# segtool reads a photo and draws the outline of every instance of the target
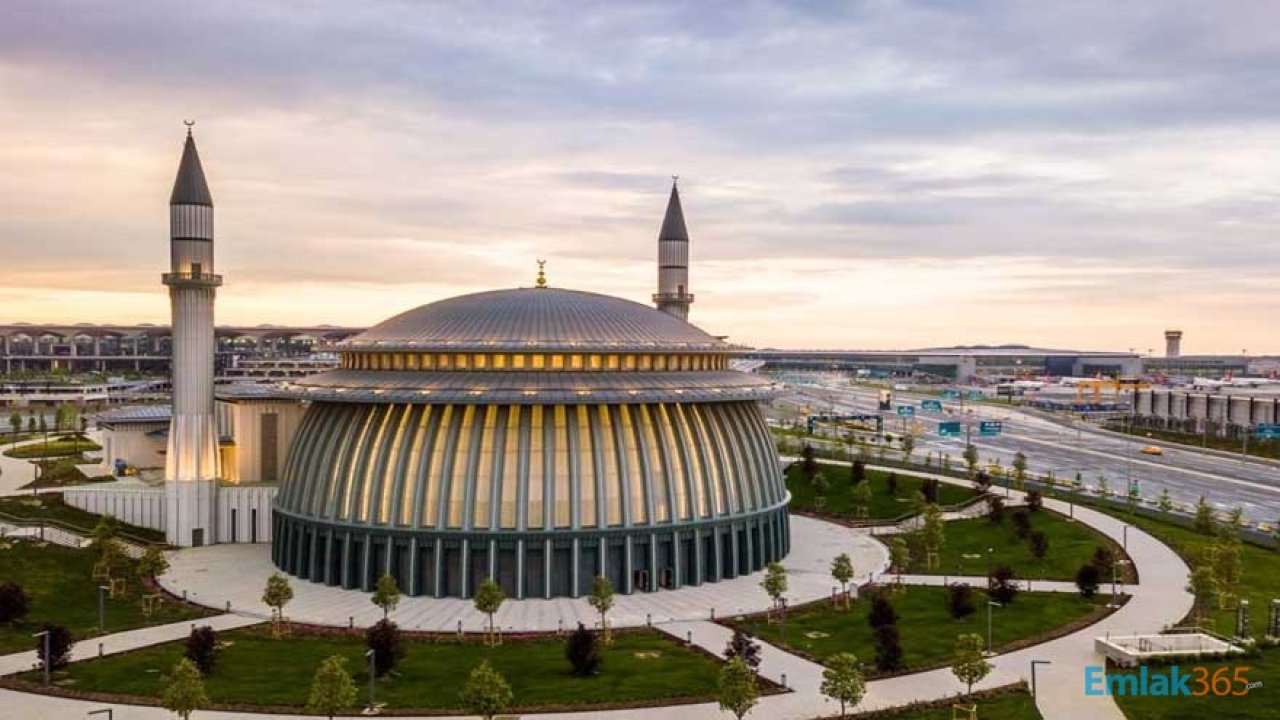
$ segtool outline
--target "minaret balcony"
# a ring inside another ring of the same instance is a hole
[[[174,272],[172,273],[163,273],[162,278],[163,284],[172,287],[219,287],[222,283],[222,275],[203,272]]]
[[[694,295],[690,293],[657,293],[652,296],[653,303],[674,302],[692,303],[694,300]]]

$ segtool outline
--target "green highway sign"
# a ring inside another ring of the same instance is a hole
[[[1275,440],[1280,439],[1280,424],[1259,424],[1255,426],[1255,435],[1257,439],[1264,440]]]
[[[920,402],[921,409],[925,411],[938,412],[942,412],[942,404],[940,400],[925,399]]]
[[[1002,421],[981,421],[979,425],[979,435],[986,437],[996,436],[1002,433]]]
[[[949,400],[958,400],[960,397],[960,392],[956,390],[945,390],[941,393],[943,398]]]
[[[962,427],[960,421],[951,421],[947,422],[940,422],[938,425],[938,432],[941,437],[959,437],[962,433]]]
[[[899,405],[897,408],[897,413],[899,417],[906,418],[910,418],[915,416],[915,407],[908,405]]]

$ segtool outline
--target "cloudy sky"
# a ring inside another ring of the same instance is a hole
[[[219,322],[366,324],[423,303],[464,292],[532,284],[536,257],[546,257],[551,284],[647,300],[656,283],[656,237],[672,174],[678,174],[692,243],[693,320],[707,329],[756,346],[878,348],[1012,342],[1095,349],[1160,349],[1165,326],[1186,330],[1185,352],[1280,352],[1280,112],[1280,7],[1273,2],[725,2],[645,3],[146,2],[0,1],[0,321],[166,322],[169,307],[158,277],[167,262],[167,199],[183,138],[182,119],[192,117],[218,213]]]

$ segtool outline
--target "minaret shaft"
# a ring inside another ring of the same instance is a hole
[[[687,321],[693,296],[689,291],[688,263],[689,257],[689,240],[677,187],[673,184],[668,206],[659,235],[658,248],[658,291],[652,298],[658,310]]]

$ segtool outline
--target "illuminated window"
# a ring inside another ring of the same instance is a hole
[[[608,370],[615,371],[619,369],[620,357],[614,354],[606,355],[606,366]]]
[[[417,353],[408,353],[405,358],[405,368],[409,370],[415,371],[419,369],[419,364],[421,355]]]
[[[451,355],[442,353],[437,355],[436,363],[436,367],[441,370],[452,370]]]
[[[580,495],[580,523],[582,527],[594,527],[598,525],[597,516],[597,502],[596,481],[591,450],[592,446],[589,414],[593,408],[580,404],[576,409],[576,437],[578,470],[577,479]]]
[[[487,366],[487,356],[480,354],[475,354],[472,359],[472,368],[478,370],[484,370]]]
[[[511,357],[512,363],[512,368],[518,370],[523,370],[526,366],[526,356],[523,354],[516,354]]]
[[[667,369],[667,356],[662,355],[658,355],[653,357],[653,369],[661,371]]]
[[[589,361],[589,369],[594,370],[600,370],[602,366],[602,357],[599,355],[591,355]]]
[[[502,370],[506,369],[508,358],[509,356],[505,354],[496,354],[492,356],[493,363],[492,364],[494,370]]]
[[[636,366],[636,359],[635,355],[628,354],[624,356],[623,367],[624,370],[629,371],[635,370]]]
[[[469,369],[469,355],[460,353],[454,355],[454,368],[457,370],[465,370]]]
[[[569,367],[573,370],[581,370],[583,367],[583,356],[578,354],[569,355]]]
[[[565,357],[560,354],[554,354],[550,356],[551,362],[551,370],[563,370],[565,365]]]
[[[554,465],[555,491],[554,504],[555,526],[559,528],[569,527],[571,523],[571,501],[568,460],[568,441],[566,407],[561,404],[553,407],[554,413]]]
[[[392,362],[392,369],[397,370],[402,370],[404,367],[404,355],[401,353],[397,353],[391,356]]]
[[[652,369],[652,363],[653,357],[649,355],[641,355],[639,359],[639,369],[642,371],[648,371]]]
[[[528,511],[527,526],[532,529],[544,528],[545,522],[544,467],[545,469],[544,447],[543,406],[533,406],[530,410],[531,416],[529,440],[529,454]]]
[[[546,356],[542,354],[533,354],[531,357],[531,366],[533,370],[542,370],[545,366]]]
[[[434,369],[435,365],[435,358],[434,354],[424,353],[419,355],[421,370],[427,370]]]

